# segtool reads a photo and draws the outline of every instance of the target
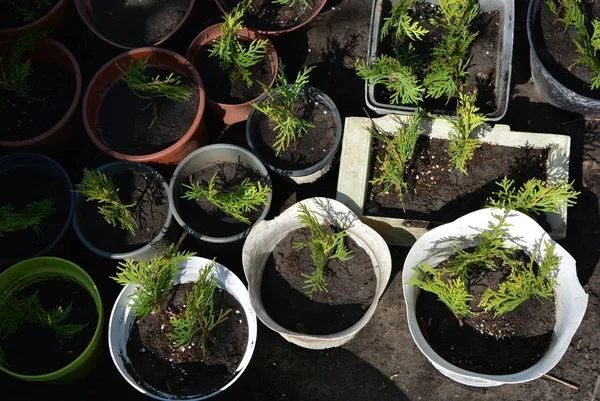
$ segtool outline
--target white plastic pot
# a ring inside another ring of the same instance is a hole
[[[506,246],[516,245],[530,256],[538,247],[542,249],[537,253],[536,262],[540,262],[546,249],[545,241],[555,246],[554,254],[562,258],[558,270],[555,290],[556,318],[552,339],[546,354],[535,365],[521,372],[505,375],[490,375],[471,372],[454,366],[439,356],[426,341],[418,325],[416,314],[416,306],[419,288],[413,285],[403,285],[409,328],[414,341],[421,351],[442,374],[462,384],[478,387],[488,387],[511,383],[522,383],[537,379],[552,369],[562,358],[583,318],[587,305],[588,297],[577,279],[575,259],[563,248],[554,242],[550,237],[534,220],[519,212],[511,211],[506,220],[511,226],[507,228],[509,236]],[[431,230],[418,239],[411,249],[404,263],[402,279],[404,283],[408,282],[415,272],[412,268],[420,262],[424,262],[432,266],[436,266],[453,254],[454,247],[466,248],[478,245],[477,240],[478,234],[488,230],[488,223],[497,223],[492,214],[503,215],[503,211],[499,209],[485,209],[473,212],[454,221]]]
[[[391,268],[391,256],[387,245],[381,236],[372,229],[361,222],[351,210],[339,202],[328,198],[309,198],[293,205],[273,220],[257,223],[248,236],[244,245],[242,255],[243,268],[248,282],[251,303],[259,318],[268,328],[277,332],[288,341],[305,348],[314,349],[323,349],[337,347],[351,340],[368,322],[373,314],[390,278]],[[356,323],[347,329],[337,333],[328,335],[313,335],[300,333],[289,330],[276,323],[266,312],[261,299],[261,288],[264,268],[268,258],[277,244],[291,232],[304,226],[297,218],[300,204],[305,205],[318,219],[322,223],[327,223],[347,230],[353,240],[366,251],[371,260],[377,281],[375,295],[371,304],[362,318]]]
[[[114,363],[121,374],[130,385],[147,396],[160,400],[203,400],[217,395],[232,385],[241,375],[249,364],[255,348],[257,333],[257,326],[256,315],[251,306],[248,292],[240,279],[228,269],[222,265],[216,262],[210,275],[216,275],[218,282],[218,286],[233,296],[242,306],[248,326],[248,338],[246,351],[242,360],[231,380],[221,388],[209,394],[202,394],[195,396],[180,397],[165,393],[153,388],[146,383],[136,381],[130,374],[126,366],[131,364],[126,352],[126,344],[135,319],[133,315],[134,310],[129,305],[130,301],[127,297],[133,294],[138,285],[128,285],[124,287],[115,302],[109,321],[109,350]],[[180,269],[174,281],[178,284],[198,281],[200,270],[209,264],[211,260],[199,257],[192,257],[179,265]]]

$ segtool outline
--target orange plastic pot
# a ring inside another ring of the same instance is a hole
[[[193,65],[180,55],[169,50],[152,47],[147,47],[128,51],[112,59],[101,68],[92,79],[84,95],[82,110],[84,127],[92,142],[104,153],[114,158],[131,162],[169,164],[177,163],[184,159],[188,154],[207,143],[207,134],[203,118],[205,106],[205,93],[202,80]],[[192,80],[195,84],[199,95],[198,110],[194,120],[186,133],[174,144],[158,152],[145,155],[129,155],[115,151],[106,146],[99,135],[99,120],[100,110],[106,95],[112,86],[121,80],[123,73],[117,66],[128,65],[148,56],[148,67],[154,67]]]
[[[125,45],[112,41],[102,34],[95,23],[93,4],[94,2],[106,1],[104,0],[75,0],[75,5],[81,18],[89,29],[97,36],[107,43],[113,46],[124,49],[133,49],[133,47]],[[190,0],[188,7],[184,15],[177,25],[166,35],[156,42],[152,44],[147,44],[150,46],[157,46],[168,40],[184,26],[189,19],[195,6],[195,0]]]
[[[28,31],[39,30],[51,31],[52,35],[59,37],[68,32],[70,27],[73,23],[73,17],[77,15],[73,4],[73,0],[59,0],[57,4],[45,15],[38,19],[30,23],[14,28],[10,28],[0,29],[0,38],[17,37],[22,35]]]
[[[321,5],[315,8],[309,18],[301,23],[290,28],[283,29],[279,30],[266,30],[254,29],[258,33],[272,36],[276,36],[294,31],[306,25],[315,19],[324,7],[327,1],[328,0],[322,0]],[[227,0],[215,0],[216,3],[220,10],[225,14],[230,13],[232,8],[227,4]]]
[[[77,61],[72,54],[65,46],[53,39],[43,37],[38,39],[35,51],[23,53],[23,59],[30,59],[34,62],[48,63],[60,66],[68,70],[73,74],[75,82],[75,90],[72,102],[64,116],[50,129],[33,138],[19,141],[4,141],[0,140],[0,149],[7,151],[36,150],[46,153],[52,153],[61,150],[73,138],[75,133],[78,114],[76,112],[82,92],[82,77],[79,65]],[[12,46],[13,40],[4,40],[0,42],[0,59],[6,62],[7,56],[11,50]],[[4,65],[0,61],[0,66]]]
[[[257,100],[262,96],[262,92],[259,96],[247,102],[238,104],[231,104],[219,103],[207,98],[207,103],[211,112],[215,117],[220,119],[226,124],[233,124],[247,120],[249,114],[252,108],[251,104]],[[192,42],[187,52],[187,59],[193,64],[200,53],[217,39],[221,37],[221,24],[217,24],[207,28],[198,35]],[[270,41],[267,47],[267,52],[271,66],[272,74],[272,78],[268,86],[272,87],[276,80],[278,68],[278,58],[274,47]],[[243,28],[238,33],[238,38],[250,41],[261,37],[256,32]]]

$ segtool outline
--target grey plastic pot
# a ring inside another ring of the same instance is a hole
[[[238,146],[229,144],[215,144],[203,147],[193,152],[189,155],[179,164],[174,173],[169,186],[169,196],[170,208],[175,218],[184,231],[190,234],[199,241],[215,244],[228,244],[245,238],[248,234],[253,226],[249,226],[246,230],[235,235],[224,237],[214,237],[195,230],[186,223],[179,211],[179,202],[182,195],[182,183],[186,182],[189,176],[206,166],[214,163],[221,162],[237,163],[238,161],[251,168],[259,172],[263,177],[267,185],[272,189],[271,179],[266,168],[257,157],[250,152]],[[272,202],[272,191],[268,194],[267,205],[258,219],[254,224],[258,223],[266,217]]]
[[[540,56],[540,47],[544,45],[541,40],[540,14],[541,6],[546,1],[536,0],[531,0],[529,4],[527,19],[527,31],[530,48],[530,61],[532,78],[536,87],[544,99],[553,106],[566,110],[588,116],[596,116],[600,114],[600,100],[591,98],[578,93],[564,85],[555,78],[545,66]]]
[[[75,211],[73,219],[73,227],[77,236],[84,246],[94,253],[102,257],[110,259],[130,259],[138,261],[143,260],[150,260],[155,256],[163,253],[168,247],[176,239],[178,231],[177,224],[175,223],[170,207],[161,232],[154,239],[145,245],[131,252],[120,253],[105,249],[101,249],[87,239],[80,228],[84,223],[83,216],[80,215],[80,206],[85,200],[81,193],[76,193],[75,200]],[[109,177],[127,171],[135,171],[146,174],[153,178],[161,184],[165,192],[168,194],[168,184],[164,178],[154,169],[146,165],[138,163],[122,162],[112,162],[101,166],[94,170],[101,172]]]
[[[259,111],[253,108],[249,115],[246,125],[246,137],[250,150],[266,165],[269,170],[274,172],[279,175],[298,184],[303,184],[315,182],[329,171],[332,165],[334,157],[339,149],[341,144],[342,136],[342,124],[340,112],[331,98],[321,91],[311,86],[305,86],[300,95],[303,99],[321,103],[327,107],[335,119],[336,127],[335,141],[333,146],[319,162],[309,167],[300,169],[288,169],[280,168],[271,163],[267,162],[265,156],[259,150],[255,141],[255,128],[261,117],[265,117]],[[260,104],[270,99],[269,94],[265,94],[258,99],[256,103]],[[275,100],[281,97],[276,95]]]
[[[512,61],[514,34],[514,0],[479,0],[480,9],[485,12],[494,11],[499,11],[500,15],[498,53],[498,62],[495,77],[495,91],[497,99],[497,109],[486,115],[490,121],[497,121],[503,118],[508,107],[512,67]],[[380,31],[384,21],[386,11],[400,0],[393,0],[389,2],[382,0],[373,0],[373,4],[370,27],[368,47],[367,60],[375,59],[380,53]],[[380,114],[413,114],[417,108],[411,106],[395,105],[378,102],[375,97],[375,88],[365,83],[365,101],[369,108]],[[454,114],[454,110],[427,110],[436,115],[447,115]],[[425,0],[425,3],[438,4],[438,0]]]
[[[72,183],[69,176],[62,166],[52,159],[43,155],[36,153],[18,153],[4,156],[0,158],[0,183],[3,174],[18,174],[18,169],[25,168],[34,168],[56,176],[60,181],[64,182],[69,191],[72,189]],[[68,196],[68,205],[65,206],[68,210],[67,217],[63,223],[59,233],[52,242],[43,249],[20,259],[4,259],[0,253],[0,266],[7,265],[11,265],[22,260],[36,257],[48,254],[51,251],[62,241],[70,226],[74,211],[74,195],[71,191]],[[16,188],[3,188],[4,191],[10,191],[17,190]],[[2,202],[0,196],[0,206],[3,206]]]

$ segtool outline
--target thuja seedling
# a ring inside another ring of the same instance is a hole
[[[17,13],[24,22],[33,22],[41,17],[41,10],[46,7],[52,6],[50,0],[6,0],[9,4],[13,6]]]
[[[219,57],[220,61],[219,65],[223,71],[229,71],[230,80],[242,79],[249,88],[253,82],[249,68],[259,63],[264,57],[267,50],[268,40],[264,39],[255,39],[246,47],[238,37],[238,32],[243,28],[242,21],[244,16],[250,6],[251,0],[244,0],[236,5],[230,13],[224,16],[225,21],[221,27],[222,36],[215,41],[209,51],[210,57]]]
[[[41,222],[52,213],[55,211],[54,202],[48,199],[44,200],[39,202],[32,202],[28,204],[19,212],[14,210],[14,209],[10,204],[2,206],[0,206],[0,238],[4,237],[9,232],[15,232],[24,230],[31,227],[35,233],[40,234],[41,232]]]
[[[576,202],[576,198],[580,193],[574,190],[572,183],[562,182],[554,184],[549,184],[548,182],[536,179],[531,179],[521,186],[518,190],[514,187],[514,181],[504,177],[502,181],[495,183],[500,187],[499,191],[493,193],[486,201],[486,207],[509,209],[521,212],[529,216],[536,215],[547,212],[554,213],[559,213],[562,206],[572,207]]]
[[[284,66],[281,61],[280,63],[276,86],[275,88],[270,88],[266,85],[262,85],[265,92],[268,96],[270,100],[262,103],[252,103],[252,106],[276,123],[274,130],[278,132],[273,146],[277,155],[291,146],[313,125],[307,121],[297,116],[293,107],[299,98],[300,94],[305,86],[308,82],[308,75],[315,67],[305,67],[298,74],[294,83],[289,86],[284,70]]]
[[[124,204],[120,199],[118,195],[118,190],[110,178],[101,172],[98,171],[94,172],[84,168],[84,176],[82,182],[78,184],[76,192],[80,193],[85,197],[86,201],[95,201],[99,203],[98,210],[104,218],[106,222],[115,227],[119,224],[120,228],[126,230],[132,234],[135,234],[137,227],[130,209],[136,206],[136,202],[129,204]]]
[[[380,40],[384,39],[395,29],[395,38],[401,42],[406,38],[413,40],[421,40],[429,31],[421,26],[418,21],[415,21],[410,14],[414,7],[421,0],[399,0],[392,8],[388,17],[384,18],[384,23],[381,29]]]
[[[0,70],[1,79],[0,80],[0,87],[6,90],[14,92],[17,96],[37,101],[44,101],[44,98],[34,98],[30,96],[30,87],[28,80],[32,73],[33,65],[30,59],[22,60],[23,53],[35,51],[36,45],[36,41],[39,36],[45,36],[45,33],[35,32],[27,32],[13,42],[6,66]]]
[[[122,80],[126,83],[133,94],[140,98],[151,101],[144,108],[153,106],[154,116],[148,128],[149,130],[158,119],[158,107],[156,101],[157,98],[165,97],[170,100],[178,102],[184,102],[189,100],[193,94],[192,90],[181,86],[181,78],[171,73],[163,79],[158,75],[153,78],[146,75],[147,64],[149,57],[139,59],[137,62],[133,61],[126,67],[117,66],[123,73]]]
[[[277,4],[283,5],[288,7],[292,7],[293,6],[298,2],[301,4],[301,8],[304,9],[308,8],[312,8],[310,4],[307,0],[272,0],[272,3]]]
[[[304,205],[299,205],[300,210],[298,217],[299,221],[309,228],[310,232],[310,239],[306,242],[298,242],[293,245],[295,249],[301,249],[309,245],[312,259],[316,269],[310,275],[302,274],[306,278],[304,287],[306,294],[312,299],[315,292],[320,291],[327,291],[327,284],[324,278],[325,269],[326,265],[329,260],[337,259],[341,261],[346,261],[351,259],[353,255],[345,244],[345,238],[349,236],[346,230],[342,230],[338,232],[328,233],[323,228],[314,214]]]
[[[195,201],[205,198],[217,208],[228,215],[246,224],[251,223],[245,214],[256,209],[260,205],[267,205],[267,201],[270,190],[269,185],[264,185],[258,180],[252,181],[247,177],[238,185],[230,190],[224,190],[217,172],[215,173],[209,182],[207,188],[198,182],[192,182],[191,185],[182,184],[183,187],[188,189],[181,198]]]

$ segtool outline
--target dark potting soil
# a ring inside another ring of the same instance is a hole
[[[473,372],[488,374],[508,374],[522,371],[530,367],[542,358],[550,343],[555,322],[555,299],[544,299],[530,298],[512,311],[495,318],[477,306],[487,288],[498,289],[500,283],[504,281],[510,272],[509,268],[503,267],[498,261],[499,271],[482,270],[475,272],[467,284],[469,292],[475,296],[470,303],[471,309],[476,312],[476,316],[463,319],[462,327],[450,309],[431,292],[420,291],[417,300],[416,312],[420,329],[428,343],[443,358],[454,365]],[[512,257],[527,265],[529,258],[520,250]]]
[[[31,21],[26,21],[21,13],[8,1],[0,1],[0,29],[4,29],[17,28],[31,23],[46,15],[51,10],[55,7],[59,0],[47,0],[48,6],[41,7],[35,9],[35,15],[38,17]]]
[[[393,192],[385,193],[382,185],[369,184],[365,211],[369,215],[418,219],[423,219],[440,222],[449,222],[465,214],[483,207],[487,198],[500,189],[496,183],[505,176],[516,181],[514,185],[517,189],[530,178],[546,179],[547,149],[517,148],[486,144],[475,150],[473,159],[468,163],[468,175],[464,175],[449,165],[450,159],[447,152],[449,141],[421,136],[418,140],[413,157],[407,164],[405,179],[409,186],[407,193],[403,195],[403,206],[398,195]],[[376,157],[385,160],[385,144],[379,140],[373,139],[374,148],[371,160],[370,181],[376,176],[381,166]]]
[[[20,97],[14,92],[0,88],[0,118],[3,122],[3,127],[0,133],[0,140],[9,141],[17,141],[30,139],[40,135],[53,127],[62,119],[72,103],[75,91],[75,80],[73,74],[63,67],[52,64],[40,63],[33,63],[32,72],[26,81],[30,89],[29,97]]]
[[[0,341],[0,346],[5,354],[6,360],[11,371],[22,374],[37,375],[50,373],[66,366],[79,357],[89,344],[95,332],[98,318],[97,311],[93,298],[87,291],[75,282],[58,278],[36,282],[15,293],[18,298],[37,294],[42,306],[46,311],[50,311],[59,306],[65,308],[72,304],[71,310],[63,324],[87,324],[81,331],[70,338],[58,337],[54,331],[46,326],[27,322],[20,325],[15,333]]]
[[[93,13],[93,20],[97,29],[107,38],[116,43],[133,48],[150,46],[158,42],[173,31],[183,18],[189,6],[190,0],[105,0],[101,1],[91,1]]]
[[[115,227],[109,224],[98,211],[99,203],[95,201],[85,201],[83,195],[78,206],[78,217],[79,225],[83,235],[88,241],[101,250],[113,253],[124,253],[136,250],[151,242],[163,229],[168,215],[169,205],[167,193],[159,182],[147,174],[131,170],[110,177],[118,190],[118,196],[123,204],[137,203],[131,210],[137,228],[136,233],[132,234],[121,228],[119,224]]]
[[[471,30],[478,33],[470,48],[470,61],[468,69],[469,75],[464,89],[468,92],[478,91],[476,104],[484,114],[496,111],[499,101],[496,86],[496,80],[499,46],[502,42],[502,29],[500,29],[500,13],[496,11],[481,12],[473,22]],[[404,48],[411,42],[415,48],[419,62],[426,66],[432,60],[432,51],[439,42],[447,30],[439,25],[432,25],[429,20],[439,14],[438,6],[423,2],[418,8],[415,15],[421,26],[429,31],[421,41],[407,41],[399,47]],[[423,107],[433,110],[455,111],[458,95],[449,100],[444,96],[438,99],[424,98]],[[381,53],[395,57],[399,46],[395,37],[395,30],[380,44]],[[381,103],[391,104],[389,91],[382,85],[377,85],[375,92],[375,99]],[[427,67],[418,76],[421,83],[427,72]],[[384,8],[384,16],[389,15],[390,6]]]
[[[305,294],[306,278],[302,275],[310,275],[315,269],[311,256],[310,245],[296,250],[292,244],[309,241],[311,235],[309,229],[304,227],[291,232],[277,244],[267,261],[263,274],[261,294],[263,304],[268,315],[281,326],[297,332],[316,335],[323,334],[333,334],[349,328],[361,319],[372,302],[376,289],[376,278],[371,260],[367,253],[351,238],[346,239],[346,244],[354,256],[349,261],[341,262],[336,259],[328,261],[325,270],[324,277],[327,284],[327,292],[319,291],[315,292],[312,300]],[[331,232],[331,227],[325,226],[326,231]]]
[[[131,155],[141,155],[154,153],[165,149],[174,144],[185,135],[193,123],[198,112],[199,96],[196,86],[192,81],[182,77],[180,86],[192,91],[192,95],[189,100],[181,102],[169,100],[165,97],[157,97],[152,100],[140,98],[132,92],[124,81],[120,80],[110,87],[101,105],[98,122],[102,140],[111,150]],[[147,68],[146,75],[152,77],[159,75],[163,79],[171,73],[154,68]],[[150,128],[155,115],[153,103],[156,107],[158,118]]]
[[[324,159],[335,145],[338,128],[334,116],[333,111],[320,101],[306,97],[298,100],[293,106],[294,114],[299,117],[311,123],[313,127],[307,129],[306,133],[287,149],[277,155],[273,146],[279,132],[274,130],[276,123],[263,114],[258,112],[258,120],[254,127],[254,136],[257,149],[268,163],[278,168],[296,170],[310,167]]]
[[[286,5],[277,4],[270,0],[252,0],[251,6],[245,17],[244,25],[253,30],[270,31],[279,31],[285,29],[290,29],[308,20],[321,5],[325,0],[297,0],[291,7]],[[242,0],[221,0],[229,11]],[[310,7],[305,7],[307,2]]]
[[[0,191],[0,206],[11,205],[15,211],[20,211],[32,202],[38,202],[48,199],[53,202],[55,211],[42,220],[39,234],[31,228],[20,231],[6,233],[4,237],[0,237],[0,258],[7,260],[23,259],[40,252],[56,239],[66,223],[69,213],[69,201],[71,188],[59,177],[47,171],[31,167],[19,167],[0,174],[0,180],[3,190]]]
[[[157,390],[180,396],[205,395],[217,390],[229,381],[238,367],[246,351],[248,339],[248,324],[242,307],[234,297],[225,291],[217,289],[214,296],[214,311],[232,309],[227,319],[215,328],[212,333],[215,343],[208,341],[205,352],[197,341],[186,347],[174,349],[171,342],[166,336],[172,330],[169,324],[164,322],[158,314],[151,314],[140,320],[136,319],[127,342],[127,353],[131,363],[127,368],[136,380],[142,380]],[[186,294],[192,289],[193,282],[174,286],[161,305],[166,312],[178,315],[185,311]]]
[[[268,52],[264,55],[263,59],[256,64],[248,69],[251,74],[252,83],[249,87],[244,80],[236,77],[233,67],[225,72],[220,66],[220,60],[218,56],[211,57],[207,48],[199,53],[197,57],[194,61],[194,65],[203,79],[207,98],[217,103],[230,104],[239,104],[247,102],[257,98],[264,92],[260,84],[269,85],[273,79],[274,71],[271,66]],[[250,42],[246,41],[241,41],[244,45],[248,46]]]
[[[205,235],[215,237],[227,237],[239,234],[245,231],[260,218],[265,206],[259,205],[252,211],[244,215],[251,221],[250,225],[247,224],[227,215],[205,198],[194,200],[180,198],[179,207],[181,215],[186,224],[196,231]],[[259,180],[261,184],[266,185],[263,177],[259,172],[241,163],[212,163],[205,166],[187,179],[181,183],[187,185],[198,182],[205,188],[216,173],[216,188],[220,191],[225,192],[235,189],[246,178],[255,181]],[[182,187],[182,195],[188,190]]]
[[[590,69],[582,64],[574,64],[580,56],[574,41],[579,41],[579,35],[575,28],[571,26],[565,31],[564,23],[557,21],[557,17],[551,12],[546,4],[542,1],[538,28],[535,32],[538,34],[539,54],[545,66],[556,79],[571,89],[588,97],[600,99],[600,91],[592,90],[590,86],[593,80],[593,75]],[[590,20],[600,15],[600,5],[594,3],[591,7],[584,2],[583,10]]]

